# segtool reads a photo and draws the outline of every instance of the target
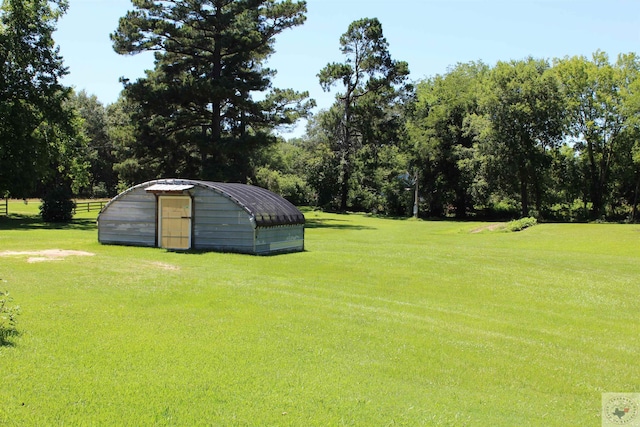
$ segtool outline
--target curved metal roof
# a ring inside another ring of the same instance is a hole
[[[214,189],[233,200],[247,210],[255,219],[257,226],[268,226],[292,224],[304,224],[305,220],[304,215],[291,203],[282,197],[268,190],[256,186],[238,183],[223,183],[203,181],[195,181],[201,184]]]
[[[247,213],[253,217],[257,226],[270,226],[300,224],[305,224],[304,214],[291,203],[282,197],[268,190],[256,186],[238,183],[224,183],[183,179],[159,179],[134,186],[114,198],[109,204],[135,188],[143,188],[152,192],[165,192],[164,188],[172,188],[171,193],[186,191],[193,186],[197,186],[211,189],[233,201],[244,209]]]

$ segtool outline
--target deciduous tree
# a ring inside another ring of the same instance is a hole
[[[503,62],[499,62],[490,72],[481,101],[481,108],[489,120],[490,128],[483,142],[484,151],[494,159],[495,165],[500,171],[492,176],[499,180],[503,189],[509,193],[519,196],[521,214],[524,218],[529,215],[532,199],[538,211],[542,208],[544,194],[545,170],[551,165],[548,150],[557,148],[563,136],[564,117],[565,105],[556,76],[550,72],[550,66],[547,61],[530,58],[526,60]]]
[[[436,216],[444,215],[448,207],[454,207],[456,217],[464,217],[473,207],[472,188],[475,174],[471,164],[473,163],[474,135],[469,126],[472,116],[479,113],[479,98],[484,78],[490,68],[482,63],[457,64],[444,74],[420,82],[417,86],[415,106],[409,120],[409,129],[414,157],[414,167],[418,169],[424,194],[426,194],[429,213]]]
[[[72,109],[66,103],[71,89],[61,86],[60,79],[67,71],[52,37],[57,21],[67,9],[67,2],[63,0],[4,0],[0,12],[0,125],[0,195],[9,194],[15,197],[32,197],[37,190],[54,181],[78,188],[87,182],[86,163],[78,153],[82,151],[86,141],[81,137],[80,122]]]
[[[86,160],[90,166],[90,180],[88,188],[84,189],[84,194],[93,197],[115,196],[118,182],[117,174],[114,170],[115,156],[114,157],[115,148],[109,134],[107,108],[99,101],[95,95],[88,95],[84,90],[72,95],[70,99],[70,105],[82,119],[82,129],[87,139]]]
[[[621,55],[615,64],[610,63],[608,55],[601,51],[596,51],[591,60],[581,56],[558,60],[554,67],[555,72],[559,75],[568,104],[567,111],[569,115],[568,134],[584,166],[587,190],[592,206],[592,218],[604,217],[606,207],[612,201],[615,180],[613,174],[616,167],[620,164],[621,156],[630,157],[630,148],[633,144],[628,144],[630,135],[627,131],[629,123],[624,112],[624,94],[637,78],[639,63],[635,55],[630,56]]]

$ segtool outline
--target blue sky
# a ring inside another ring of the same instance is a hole
[[[367,17],[380,19],[393,59],[408,61],[412,81],[445,73],[449,67],[457,63],[481,60],[488,64],[531,56],[550,59],[565,56],[584,55],[588,57],[598,49],[607,52],[613,61],[619,53],[640,52],[640,0],[344,0],[308,0],[307,21],[303,26],[288,30],[277,37],[276,52],[269,60],[269,66],[278,70],[273,86],[311,92],[310,96],[316,99],[319,109],[328,108],[333,101],[333,94],[322,93],[316,74],[329,62],[342,62],[338,40],[353,20]],[[149,54],[122,57],[113,51],[108,35],[117,28],[118,19],[132,8],[130,0],[70,0],[70,9],[58,24],[58,30],[54,36],[70,73],[64,80],[65,84],[95,95],[104,104],[115,102],[122,87],[118,80],[122,76],[133,80],[144,75],[144,70],[153,68],[153,57]]]

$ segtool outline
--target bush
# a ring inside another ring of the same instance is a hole
[[[537,219],[534,217],[527,217],[517,220],[511,221],[506,225],[505,229],[508,231],[516,232],[535,225],[537,224]]]
[[[290,174],[285,174],[275,170],[270,169],[266,167],[260,167],[256,173],[256,185],[260,186],[280,195],[295,205],[301,206],[309,204],[311,200],[311,192],[306,182],[300,177]]]
[[[109,193],[107,189],[106,185],[104,182],[100,182],[98,183],[92,187],[91,196],[91,197],[96,198],[105,198],[109,197]]]
[[[572,222],[584,222],[589,220],[590,213],[592,206],[592,202],[584,203],[581,199],[577,199],[572,202],[560,203],[552,205],[543,211],[544,218],[551,221]]]
[[[76,204],[71,198],[71,192],[63,187],[59,186],[49,191],[42,200],[42,203],[40,207],[40,212],[42,219],[46,222],[67,222],[71,221]]]
[[[12,300],[8,292],[0,291],[0,344],[6,343],[8,337],[16,334],[16,318],[19,313],[19,306],[10,306],[9,304]]]
[[[477,206],[476,209],[477,217],[488,220],[504,220],[516,218],[520,215],[520,207],[515,200],[506,198],[498,198],[498,196],[492,196],[484,206]]]

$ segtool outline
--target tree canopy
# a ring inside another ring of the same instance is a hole
[[[160,1],[134,0],[135,9],[120,19],[117,31],[111,35],[115,51],[122,54],[134,54],[144,51],[155,51],[155,68],[136,82],[125,81],[124,95],[135,105],[133,116],[138,126],[136,139],[143,146],[133,149],[153,174],[178,174],[209,179],[230,180],[245,180],[247,172],[246,159],[255,147],[275,141],[269,132],[276,126],[291,124],[306,115],[313,102],[305,100],[309,94],[272,88],[270,83],[275,71],[265,67],[265,61],[274,51],[274,41],[277,34],[305,22],[306,2],[266,0],[192,0]]]
[[[15,197],[28,197],[53,182],[69,185],[76,180],[76,187],[86,180],[86,165],[79,153],[84,145],[76,113],[65,104],[71,90],[61,85],[60,80],[67,72],[52,36],[57,22],[67,9],[67,1],[29,0],[4,0],[0,12],[0,55],[2,70],[0,74],[0,195],[10,194]]]
[[[41,196],[45,189],[60,185],[82,196],[109,196],[137,182],[167,176],[254,183],[276,191],[299,204],[309,204],[324,208],[408,216],[415,201],[423,217],[466,216],[504,218],[529,216],[554,220],[592,220],[609,219],[637,221],[640,198],[640,61],[635,53],[622,54],[613,60],[599,50],[589,57],[507,59],[491,65],[480,62],[458,63],[440,74],[409,83],[409,64],[393,59],[379,19],[366,17],[352,22],[338,40],[343,61],[329,63],[316,74],[321,89],[336,93],[332,105],[312,116],[310,112],[315,104],[306,93],[272,86],[276,71],[266,65],[280,33],[306,22],[306,1],[286,0],[132,0],[133,9],[123,16],[111,38],[115,52],[125,55],[154,51],[154,67],[134,82],[122,77],[124,87],[117,102],[106,106],[84,91],[77,94],[59,82],[67,72],[53,37],[56,23],[68,8],[66,0],[3,0],[0,15],[0,196]],[[276,132],[302,118],[308,118],[306,135],[287,141]]]
[[[401,85],[409,74],[408,63],[392,60],[380,21],[375,18],[366,18],[351,23],[347,30],[340,38],[340,49],[345,58],[344,63],[329,63],[317,74],[323,90],[329,91],[336,84],[342,84],[344,91],[337,94],[334,109],[337,114],[335,126],[335,150],[341,165],[339,181],[340,185],[340,210],[346,210],[349,202],[349,191],[353,186],[352,179],[356,154],[364,144],[380,142],[380,133],[389,130],[390,120],[385,120],[385,106],[390,107],[397,96],[394,85]]]
[[[490,130],[482,145],[486,153],[494,159],[495,178],[499,180],[507,194],[518,194],[521,214],[524,218],[529,215],[531,199],[534,194],[537,211],[541,209],[546,171],[550,163],[548,150],[555,149],[562,141],[564,122],[564,100],[559,90],[559,84],[547,61],[530,58],[522,61],[499,62],[488,75],[480,105],[489,118]]]

